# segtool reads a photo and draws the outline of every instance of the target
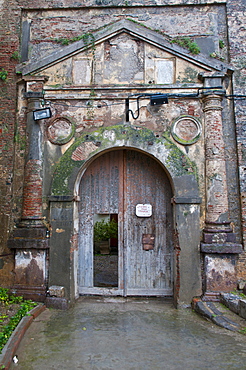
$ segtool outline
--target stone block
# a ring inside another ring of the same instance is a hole
[[[207,55],[209,55],[215,51],[215,46],[213,38],[209,37],[203,38],[205,37],[196,37],[195,40],[196,44],[197,43],[201,50],[201,52]]]
[[[237,285],[236,264],[237,259],[236,259],[235,255],[227,254],[228,255],[218,254],[210,254],[205,256],[204,262],[206,275],[206,292],[229,292],[236,289]]]
[[[224,294],[222,293],[220,297],[220,302],[230,309],[233,312],[237,314],[239,314],[239,298],[233,294]]]
[[[242,318],[246,319],[246,300],[240,300],[239,303],[239,314]]]
[[[65,294],[65,290],[63,286],[58,286],[54,285],[49,287],[49,293],[51,297],[54,297],[63,298]]]
[[[49,308],[53,308],[58,309],[65,310],[69,308],[69,305],[67,299],[63,298],[51,297],[46,297],[45,305]]]

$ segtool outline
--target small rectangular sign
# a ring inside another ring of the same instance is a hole
[[[141,217],[148,217],[152,216],[152,205],[150,204],[137,204],[136,207],[136,216]]]

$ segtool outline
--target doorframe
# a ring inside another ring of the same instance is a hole
[[[131,148],[125,147],[121,147],[113,149],[101,152],[100,155],[95,156],[82,171],[82,175],[80,179],[79,188],[84,175],[87,169],[102,156],[106,153],[121,151],[122,153],[122,168],[121,168],[123,175],[119,180],[119,194],[124,194],[120,200],[119,198],[118,220],[118,224],[122,228],[118,231],[118,235],[123,239],[118,241],[118,280],[119,284],[117,288],[115,287],[109,288],[95,286],[91,287],[78,287],[78,295],[91,295],[128,296],[161,296],[172,297],[175,289],[163,288],[151,290],[148,288],[141,288],[137,289],[129,288],[127,278],[125,272],[125,267],[128,256],[124,247],[125,242],[124,237],[125,209],[125,192],[124,185],[126,180],[125,176],[126,164],[126,151],[129,150],[141,153],[141,154],[152,158],[160,168],[160,170],[164,172],[168,180],[171,191],[172,193],[172,185],[166,170],[164,168],[154,157],[145,152]],[[172,260],[171,272],[173,285],[174,283],[174,264]],[[79,280],[82,267],[78,266],[78,272],[77,279]],[[78,264],[80,260],[81,247],[79,245],[78,254]],[[94,275],[94,262],[92,262],[92,271],[91,275]],[[171,203],[172,195],[170,198],[170,207],[173,208]],[[80,232],[78,228],[79,240],[80,244]],[[172,211],[172,223],[173,225],[173,209]],[[172,225],[170,231],[174,230]],[[174,251],[172,257],[174,260]],[[91,247],[93,250],[93,243]],[[77,222],[80,222],[79,218]],[[174,245],[173,240],[172,243]]]
[[[66,225],[66,242],[64,243],[64,234],[51,233],[50,242],[49,286],[54,285],[63,286],[66,299],[73,301],[78,295],[77,275],[78,271],[78,189],[81,178],[91,161],[106,151],[127,148],[140,151],[151,156],[160,163],[168,175],[173,190],[174,242],[175,253],[174,262],[174,300],[177,307],[190,305],[192,297],[202,295],[201,278],[200,251],[200,205],[202,201],[199,195],[199,189],[196,165],[189,159],[187,155],[178,148],[176,144],[162,136],[158,137],[149,129],[124,124],[115,126],[104,127],[86,136],[79,137],[60,159],[56,167],[52,180],[50,197],[50,223],[53,230],[64,224],[65,217],[68,221]],[[63,256],[62,263],[58,256],[61,252]]]

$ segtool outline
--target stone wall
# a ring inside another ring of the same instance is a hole
[[[128,18],[141,24],[150,29],[158,30],[171,39],[177,36],[189,36],[193,38],[207,57],[211,54],[231,63],[235,69],[233,81],[233,93],[241,95],[245,94],[246,73],[245,68],[246,58],[245,47],[245,1],[225,0],[201,0],[198,5],[196,0],[186,1],[184,6],[181,0],[157,1],[150,0],[140,3],[136,1],[123,1],[90,0],[83,2],[69,0],[63,1],[56,0],[52,1],[0,0],[0,72],[8,71],[7,81],[0,78],[0,133],[1,137],[0,148],[0,191],[1,195],[0,212],[1,226],[3,230],[0,241],[0,279],[6,287],[13,284],[13,254],[7,247],[8,233],[20,218],[22,210],[23,179],[24,173],[24,156],[27,151],[26,144],[26,121],[27,107],[24,100],[17,105],[17,94],[22,95],[24,86],[22,83],[17,84],[19,76],[15,72],[16,64],[28,58],[35,60],[40,57],[46,56],[61,46],[61,42],[66,43],[69,39],[80,36],[123,18]],[[246,238],[246,214],[245,119],[245,112],[246,100],[235,100],[235,116],[231,113],[232,103],[228,100],[224,105],[224,116],[225,128],[224,133],[227,173],[230,180],[228,183],[230,216],[239,241]],[[238,267],[238,278],[246,279],[245,265],[246,261],[246,253],[240,255]],[[190,83],[190,70],[186,75],[182,76],[183,82]],[[239,189],[241,196],[242,225],[243,231],[241,235],[241,229]],[[237,167],[237,160],[239,165],[240,190],[237,185],[238,174]],[[233,148],[237,139],[238,158]],[[29,47],[21,44],[21,39],[29,42]],[[146,118],[143,114],[140,118],[140,124]],[[234,119],[236,123],[236,133],[234,129]],[[181,114],[184,108],[180,103]],[[88,127],[92,123],[88,120]]]

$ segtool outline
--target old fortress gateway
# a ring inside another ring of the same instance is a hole
[[[217,0],[187,1],[175,0],[139,2],[135,1],[32,1],[0,1],[2,43],[0,68],[2,144],[1,161],[1,239],[0,276],[2,284],[18,293],[55,307],[65,308],[80,295],[160,296],[173,298],[176,307],[187,306],[195,296],[208,300],[217,300],[220,293],[233,291],[246,282],[245,253],[245,99],[245,31],[242,26],[245,21],[245,1]]]

